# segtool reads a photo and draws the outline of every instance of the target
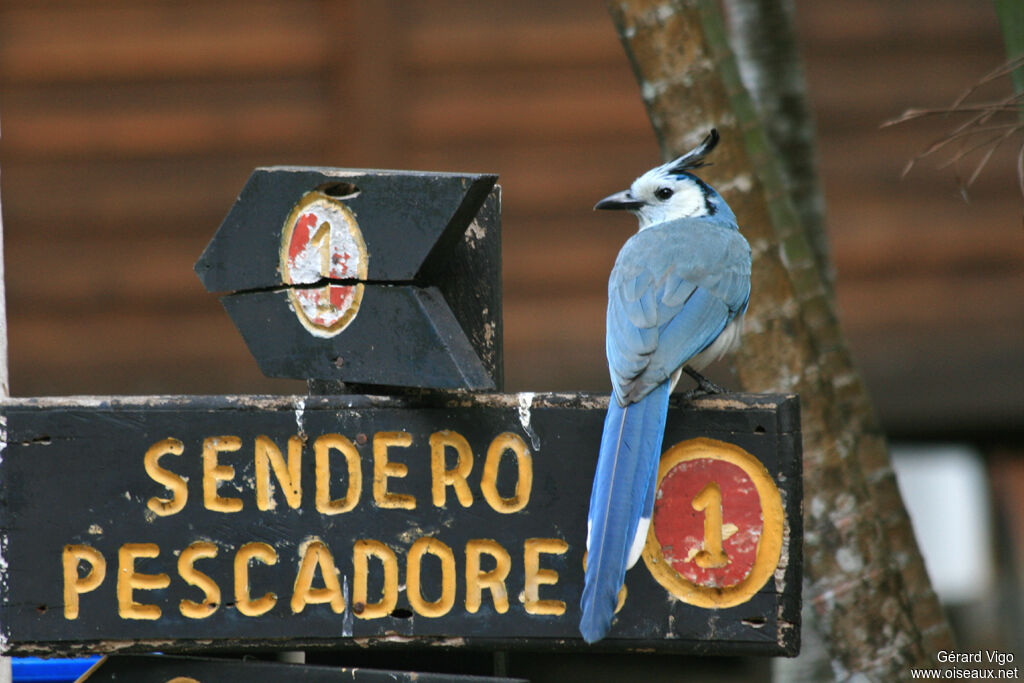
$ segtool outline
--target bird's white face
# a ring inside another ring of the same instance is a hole
[[[660,167],[648,172],[636,179],[629,190],[631,196],[642,204],[631,211],[638,217],[640,230],[670,220],[711,215],[715,210],[709,200],[709,188],[694,177],[686,174],[678,176],[665,174]]]

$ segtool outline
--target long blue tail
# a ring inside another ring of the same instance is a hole
[[[626,571],[631,547],[643,518],[649,521],[653,508],[655,479],[664,433],[671,382],[666,381],[637,402],[621,408],[612,396],[606,417],[588,515],[588,558],[581,604],[580,632],[589,644],[604,637],[610,626]]]

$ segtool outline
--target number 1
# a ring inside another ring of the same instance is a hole
[[[699,567],[707,569],[725,567],[729,562],[728,556],[723,549],[723,526],[721,496],[720,488],[716,482],[711,481],[692,499],[692,508],[697,511],[704,511],[704,539],[703,548],[694,556],[694,560]]]
[[[330,261],[331,257],[330,238],[330,224],[325,221],[319,227],[309,242],[316,246],[321,258],[320,275],[325,278],[330,277]],[[317,310],[321,312],[333,312],[335,308],[331,301],[330,294],[331,290],[329,285],[320,289],[316,301]]]
[[[320,275],[323,277],[329,277],[331,264],[330,223],[324,221],[319,227],[315,233],[310,239],[310,243],[316,246],[321,258]]]

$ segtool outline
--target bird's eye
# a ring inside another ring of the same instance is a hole
[[[666,187],[661,187],[656,190],[654,194],[656,198],[662,201],[668,200],[673,194],[673,189]]]

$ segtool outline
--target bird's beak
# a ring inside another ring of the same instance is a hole
[[[644,203],[634,198],[629,190],[624,190],[611,195],[599,201],[594,207],[595,210],[632,210],[639,209]]]

